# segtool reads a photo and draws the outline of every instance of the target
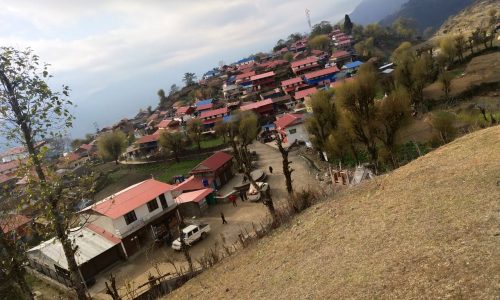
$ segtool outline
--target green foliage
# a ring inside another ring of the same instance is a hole
[[[283,59],[289,62],[291,62],[293,59],[294,54],[291,52],[285,52],[287,53],[283,54]]]
[[[352,33],[353,25],[353,24],[350,19],[349,15],[346,14],[344,19],[344,23],[343,28],[345,33],[349,35]]]
[[[445,95],[445,99],[448,100],[449,100],[449,96],[451,89],[452,75],[448,72],[445,71],[441,72],[438,78],[439,83],[441,84],[441,88]]]
[[[124,152],[127,147],[127,137],[123,132],[119,130],[114,131],[105,133],[100,136],[97,141],[97,146],[98,152],[102,158],[106,159],[110,159],[114,161],[118,165],[118,159],[123,152]]]
[[[159,142],[162,148],[168,151],[172,152],[177,162],[179,162],[179,155],[181,154],[185,147],[185,142],[182,134],[178,132],[162,132],[159,139]]]
[[[355,49],[357,54],[366,58],[371,58],[375,49],[374,46],[374,37],[370,37],[365,40],[361,41],[354,45],[354,49]]]
[[[190,86],[195,85],[196,76],[195,73],[188,72],[184,74],[183,79],[182,79],[186,86]]]
[[[187,129],[188,135],[191,141],[197,145],[199,151],[200,149],[201,151],[201,144],[203,129],[203,125],[200,119],[192,119],[188,122],[187,127]]]
[[[158,90],[157,94],[159,98],[159,106],[162,107],[166,107],[167,102],[168,98],[167,98],[164,90],[163,89],[159,89],[161,90]]]
[[[309,47],[312,49],[320,50],[325,52],[329,51],[331,41],[327,34],[323,34],[321,35],[317,35],[311,38],[308,42]]]
[[[416,25],[414,21],[414,20],[406,18],[400,17],[392,24],[392,27],[399,36],[405,39],[412,39],[413,37],[416,33]]]
[[[222,138],[225,144],[226,141],[226,138],[228,134],[229,128],[228,124],[223,121],[224,120],[217,121],[214,127],[215,134],[219,137],[223,137]]]
[[[444,111],[437,111],[434,112],[431,120],[431,124],[433,128],[437,131],[437,138],[444,144],[451,142],[455,137],[457,133],[457,129],[455,127],[456,115],[450,112]]]
[[[320,23],[313,25],[312,30],[310,36],[310,38],[312,38],[319,35],[326,35],[330,33],[333,29],[333,28],[330,22],[326,21],[321,21]]]
[[[316,150],[322,152],[326,150],[326,144],[330,135],[337,127],[337,111],[333,99],[333,91],[330,90],[326,91],[319,91],[311,96],[311,106],[314,114],[306,120],[306,129],[308,132],[312,143]]]

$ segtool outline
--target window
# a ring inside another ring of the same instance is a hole
[[[147,204],[147,205],[149,212],[153,212],[155,210],[159,208],[157,207],[159,207],[157,202],[156,199],[154,199],[150,201]]]
[[[160,194],[159,196],[160,202],[162,206],[163,209],[167,208],[168,205],[164,194]]]
[[[125,215],[124,216],[125,221],[128,226],[130,224],[137,220],[137,218],[134,210],[131,211]]]
[[[297,129],[290,129],[289,132],[289,134],[295,134],[297,131]]]

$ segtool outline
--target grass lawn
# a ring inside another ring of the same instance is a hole
[[[168,183],[172,182],[172,177],[176,175],[184,175],[188,174],[190,170],[200,163],[204,159],[193,159],[191,160],[181,160],[180,162],[167,165],[164,163],[160,163],[145,165],[137,166],[136,169],[140,172],[146,174],[150,174],[154,175],[156,179]]]
[[[218,137],[214,138],[201,140],[201,148],[203,149],[215,147],[223,144],[224,142],[222,137]],[[194,143],[188,148],[191,149],[196,149],[197,147],[198,146]]]

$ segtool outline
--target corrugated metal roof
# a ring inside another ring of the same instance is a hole
[[[112,242],[100,235],[87,228],[84,227],[76,230],[74,228],[69,234],[69,238],[77,247],[75,258],[78,265],[81,265],[113,247],[117,244]],[[62,245],[58,239],[54,238],[44,242],[28,250],[28,256],[36,260],[45,264],[56,264],[64,269],[68,269],[68,265]]]
[[[318,58],[314,56],[311,56],[304,59],[292,62],[291,65],[292,68],[298,67],[303,65],[310,64],[314,63],[318,61]]]
[[[210,194],[214,191],[210,188],[205,188],[207,189],[198,190],[181,194],[175,200],[178,204],[190,202],[199,202],[204,199]]]

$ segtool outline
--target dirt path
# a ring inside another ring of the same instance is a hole
[[[264,144],[255,141],[250,147],[250,151],[256,151],[259,157],[258,167],[264,170],[268,175],[268,179],[267,181],[271,187],[273,198],[277,201],[285,200],[288,196],[286,191],[285,178],[283,174],[282,159],[280,152],[276,149]],[[319,188],[319,185],[315,178],[315,171],[310,168],[304,158],[298,156],[297,152],[290,152],[289,156],[289,160],[292,161],[291,167],[295,170],[292,174],[293,186],[295,191],[299,191],[309,188],[315,190]],[[273,174],[269,174],[269,166],[273,167]]]

